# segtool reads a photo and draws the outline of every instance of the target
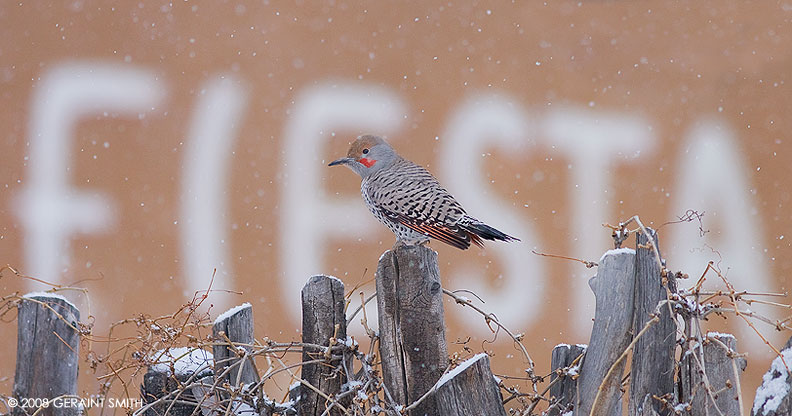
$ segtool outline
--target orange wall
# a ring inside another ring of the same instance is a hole
[[[587,342],[593,299],[586,280],[594,273],[576,263],[534,256],[532,250],[597,260],[609,245],[609,231],[599,226],[637,214],[656,227],[692,209],[705,212],[703,238],[696,223],[662,227],[661,243],[670,267],[698,276],[708,260],[722,256],[721,266],[739,289],[785,292],[792,263],[790,200],[791,58],[790,6],[773,2],[531,2],[522,6],[493,2],[359,4],[352,2],[239,2],[136,2],[10,3],[0,7],[0,138],[4,150],[0,170],[0,261],[42,279],[87,287],[98,334],[112,322],[143,312],[153,315],[170,313],[205,286],[217,266],[216,287],[244,294],[214,293],[212,316],[235,304],[252,301],[259,335],[283,340],[298,338],[297,292],[310,273],[323,272],[341,277],[349,288],[373,275],[379,255],[392,244],[392,236],[365,211],[358,195],[358,179],[349,171],[324,165],[345,153],[348,143],[359,133],[385,134],[403,155],[430,168],[473,215],[523,239],[519,245],[494,244],[464,252],[435,243],[446,287],[474,289],[517,332],[524,332],[530,352],[546,372],[551,348],[558,342]],[[492,346],[485,324],[448,303],[449,341],[473,335],[473,348],[494,349],[496,371],[519,374],[523,364],[503,336]],[[745,388],[751,398],[772,354],[744,325],[727,326],[750,354]],[[44,288],[2,273],[0,295]],[[14,350],[14,322],[0,325],[0,346]],[[0,363],[1,390],[10,391],[11,362]],[[786,337],[759,326],[779,346]],[[87,314],[85,297],[67,293]],[[95,392],[87,374],[83,391]]]

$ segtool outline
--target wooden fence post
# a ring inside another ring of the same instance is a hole
[[[150,365],[147,372],[144,376],[141,394],[144,401],[147,405],[155,403],[144,411],[144,416],[190,416],[196,411],[199,399],[194,396],[194,388],[188,389],[181,387],[185,385],[196,384],[200,380],[213,375],[213,364],[212,353],[202,349],[194,348],[179,347],[160,350],[151,357],[155,364]],[[209,403],[205,402],[202,407],[208,407]],[[157,400],[167,396],[162,402]]]
[[[18,320],[18,341],[13,396],[17,399],[53,399],[59,397],[76,395],[79,353],[79,332],[77,328],[79,320],[79,310],[62,296],[48,293],[29,293],[23,297],[19,305]],[[55,408],[51,406],[41,409],[40,415],[77,415],[79,408],[72,406]],[[11,411],[15,414],[34,413],[37,409],[16,407]]]
[[[489,358],[487,354],[481,353],[469,359],[443,376],[435,393],[437,400],[437,415],[502,416],[507,416],[499,389],[490,368]]]
[[[792,338],[791,336],[781,351],[781,355],[775,358],[772,362],[770,367],[763,378],[763,382],[757,389],[751,412],[751,416],[786,416],[792,414],[792,373],[787,369],[792,367]]]
[[[587,346],[578,344],[574,345],[564,344],[559,344],[553,348],[551,359],[551,369],[552,371],[551,382],[559,378],[559,380],[552,384],[549,391],[551,404],[548,410],[548,416],[558,416],[566,413],[574,407],[577,390],[577,380],[568,372],[564,372],[579,356],[585,352]],[[575,372],[579,375],[579,371],[582,360],[578,360],[574,368],[576,368]]]
[[[617,249],[606,252],[599,263],[597,274],[590,280],[589,284],[595,293],[596,301],[595,319],[589,345],[586,352],[578,381],[578,397],[575,412],[577,416],[590,415],[601,384],[603,388],[598,401],[596,416],[621,415],[620,381],[627,360],[622,360],[615,368],[606,381],[606,375],[617,360],[630,344],[631,338],[634,292],[635,251],[631,249]]]
[[[442,292],[437,261],[437,253],[427,247],[398,244],[392,249],[385,252],[379,261],[376,278],[376,284],[381,354],[384,383],[394,400],[403,405],[408,405],[423,396],[439,379],[447,367],[448,357],[445,333]],[[416,415],[438,415],[436,397],[428,397],[411,414]]]
[[[665,397],[671,402],[674,384],[675,353],[676,343],[676,323],[671,313],[671,304],[665,304],[660,309],[659,321],[650,328],[636,341],[633,351],[630,380],[629,416],[644,414],[642,405],[648,396],[654,411],[660,415],[665,416],[671,414],[671,409],[660,401],[652,399],[652,396]],[[649,240],[645,234],[639,231],[636,235],[635,280],[635,306],[633,320],[633,332],[640,331],[656,311],[659,303],[667,299],[667,290],[661,275],[661,267],[658,263],[656,254],[649,244]],[[658,252],[659,248],[656,231],[647,229]],[[672,292],[676,291],[674,278],[670,274],[667,278],[668,287]]]
[[[739,400],[740,373],[744,370],[746,363],[745,358],[732,356],[736,353],[736,339],[732,334],[707,333],[703,348],[688,352],[682,361],[681,383],[683,387],[682,392],[682,402],[690,403],[692,415],[720,414],[729,415],[737,415],[741,413],[742,404]],[[711,390],[707,391],[705,380],[709,383]],[[720,413],[714,410],[716,405]]]
[[[323,275],[315,275],[310,278],[302,290],[302,342],[331,347],[331,340],[343,343],[347,337],[346,328],[344,286],[342,281],[334,277]],[[302,367],[302,379],[321,391],[331,397],[340,392],[342,386],[347,379],[341,359],[323,362],[305,363]],[[297,405],[298,415],[322,415],[328,406],[327,400],[312,389],[302,384],[294,394],[300,397]],[[303,348],[303,362],[327,358],[324,348],[319,350]],[[343,414],[340,408],[335,407],[327,414],[338,415]]]
[[[259,378],[253,357],[249,356],[242,362],[243,358],[238,353],[237,349],[229,345],[220,345],[228,339],[233,343],[252,345],[254,341],[254,331],[252,306],[248,303],[244,303],[225,312],[216,319],[213,326],[213,337],[216,343],[213,347],[214,365],[214,371],[217,377],[221,377],[232,386],[259,382]],[[240,346],[247,351],[251,351],[252,347]]]

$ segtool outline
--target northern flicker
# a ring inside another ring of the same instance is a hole
[[[399,156],[393,148],[380,137],[369,135],[359,136],[352,144],[346,157],[331,162],[328,166],[345,165],[362,177],[361,192],[366,205],[376,218],[390,229],[396,236],[397,240],[411,245],[422,244],[433,238],[463,250],[467,248],[473,243],[483,248],[482,240],[519,241],[519,239],[508,235],[468,215],[462,207],[447,190],[442,187],[435,177],[424,168]]]

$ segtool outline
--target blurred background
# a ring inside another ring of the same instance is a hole
[[[0,142],[0,262],[47,282],[87,288],[89,295],[65,292],[101,336],[111,323],[140,314],[170,314],[214,280],[209,311],[212,317],[243,301],[253,303],[257,336],[287,341],[299,339],[299,290],[312,273],[332,274],[370,294],[378,257],[395,239],[366,210],[359,194],[359,178],[346,168],[326,168],[328,162],[346,154],[349,143],[362,133],[384,135],[403,156],[429,168],[472,215],[523,240],[516,244],[493,243],[463,252],[436,242],[444,287],[473,290],[514,332],[521,332],[541,374],[549,371],[550,350],[559,342],[587,343],[595,300],[586,282],[596,272],[575,262],[536,256],[531,250],[595,261],[613,244],[603,223],[615,224],[636,214],[655,228],[692,210],[704,214],[702,221],[662,226],[659,243],[670,268],[695,277],[679,284],[689,288],[713,259],[738,290],[786,292],[792,267],[790,195],[791,153],[792,2],[676,1],[451,2],[241,1],[112,1],[6,2],[0,5]],[[450,352],[491,350],[494,371],[518,376],[526,365],[503,333],[496,338],[478,315],[446,303]],[[743,385],[749,403],[774,354],[748,326],[733,319],[712,318],[712,328],[736,333],[749,362]],[[47,289],[46,285],[5,272],[0,279],[0,295]],[[15,313],[0,323],[0,350],[16,351]],[[0,391],[11,392],[14,360],[0,361]],[[96,392],[96,373],[81,367],[81,392]],[[762,334],[779,348],[788,337],[760,324]],[[783,309],[757,309],[774,320],[788,315]]]

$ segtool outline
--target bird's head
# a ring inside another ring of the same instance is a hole
[[[358,137],[351,145],[346,157],[338,159],[328,164],[328,166],[345,165],[357,173],[364,178],[381,169],[392,165],[399,157],[391,146],[380,137],[371,135],[364,135]]]

